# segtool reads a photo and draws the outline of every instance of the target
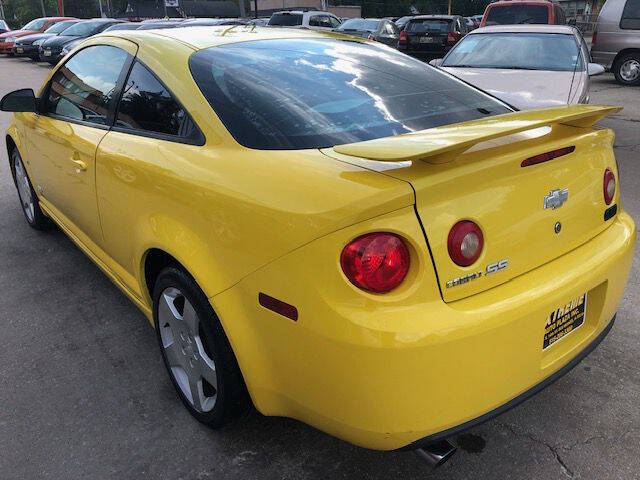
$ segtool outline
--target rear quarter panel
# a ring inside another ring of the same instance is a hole
[[[259,151],[243,148],[232,139],[200,92],[189,71],[186,47],[179,43],[157,45],[151,40],[140,44],[139,59],[156,73],[191,114],[207,138],[204,146],[189,145],[117,132],[109,133],[99,147],[97,161],[97,194],[107,253],[137,281],[131,287],[144,298],[146,294],[143,270],[145,252],[152,248],[162,249],[179,260],[193,276],[208,296],[219,293],[261,266],[312,240],[349,225],[414,203],[413,191],[407,183],[328,158],[317,150],[295,151]]]

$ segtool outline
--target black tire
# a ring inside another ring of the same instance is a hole
[[[192,277],[180,268],[172,266],[162,270],[154,286],[153,299],[153,314],[157,339],[163,360],[172,383],[182,402],[195,419],[213,429],[219,428],[249,411],[251,404],[237,361],[222,326],[209,301]],[[209,412],[198,411],[182,390],[169,363],[161,332],[162,328],[172,328],[167,325],[161,325],[159,318],[159,306],[163,293],[175,288],[192,306],[198,318],[200,327],[199,339],[207,354],[214,361],[217,380],[215,387],[215,404]]]
[[[51,229],[53,225],[52,221],[43,213],[40,207],[38,199],[27,173],[17,148],[14,148],[11,153],[10,165],[15,187],[18,191],[18,195],[25,219],[30,227],[39,231],[45,231]],[[20,164],[22,167],[31,197],[33,206],[33,212],[32,219],[27,212],[27,209],[24,205],[20,190],[18,183],[19,179],[16,176],[16,167]]]
[[[617,82],[623,85],[629,86],[640,85],[640,53],[634,52],[621,56],[614,64],[612,70]],[[623,71],[630,63],[636,66],[638,73],[634,78],[630,78],[628,72],[626,75]]]

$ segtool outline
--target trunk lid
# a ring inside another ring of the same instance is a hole
[[[324,152],[339,159],[370,168],[410,183],[416,192],[416,209],[425,231],[444,300],[450,302],[489,289],[548,262],[581,245],[605,229],[608,223],[604,220],[603,175],[607,167],[618,176],[612,147],[614,136],[610,130],[589,127],[605,116],[619,109],[613,107],[573,106],[506,114],[402,135],[335,147]],[[470,267],[459,267],[449,257],[447,243],[449,231],[456,222],[467,219],[476,222],[483,231],[484,247],[480,258]],[[566,147],[575,147],[572,152],[542,163],[523,167],[520,163],[527,158]],[[544,208],[545,197],[554,191],[567,189],[567,201],[556,209]],[[453,280],[472,276],[469,281],[451,286]],[[487,275],[500,262],[503,267]],[[562,227],[555,233],[557,221]],[[617,192],[612,204],[617,203]]]

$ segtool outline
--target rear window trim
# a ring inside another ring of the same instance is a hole
[[[207,100],[207,104],[213,114],[231,140],[243,148],[257,152],[265,152],[282,150],[286,151],[305,150],[321,150],[328,147],[312,147],[291,149],[281,148],[259,148],[247,145],[236,137],[223,118],[218,113],[212,104]],[[444,70],[425,64],[428,69],[434,70],[447,77],[452,81],[462,84],[468,87],[507,109],[510,113],[520,111],[520,109],[502,99],[497,97],[486,91]],[[193,69],[191,65],[192,58],[197,54],[205,50],[214,50],[221,46],[215,46],[195,51],[190,55],[188,61],[190,73],[200,92],[206,98],[205,94],[200,87],[195,77]],[[254,39],[235,43],[235,45],[245,43],[262,42],[267,40],[252,40]]]

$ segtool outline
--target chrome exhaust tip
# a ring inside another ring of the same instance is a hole
[[[430,467],[435,469],[444,463],[456,453],[456,447],[446,440],[442,440],[415,450],[416,454],[422,458]]]

